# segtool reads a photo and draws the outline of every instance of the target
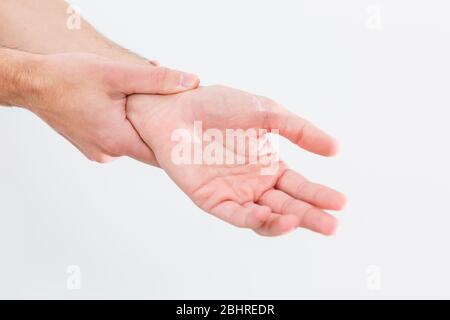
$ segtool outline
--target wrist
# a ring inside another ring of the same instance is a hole
[[[39,73],[40,66],[43,60],[43,56],[10,49],[1,49],[0,56],[0,62],[2,71],[0,77],[3,83],[2,86],[2,92],[0,95],[0,100],[4,105],[28,108],[32,106],[34,101],[39,97],[41,93],[42,83],[41,79],[44,78]]]

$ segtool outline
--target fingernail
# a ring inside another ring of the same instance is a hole
[[[197,76],[193,74],[183,73],[181,76],[181,86],[185,88],[192,88],[197,86],[198,82],[198,78]]]

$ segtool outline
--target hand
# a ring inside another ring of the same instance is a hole
[[[119,156],[129,156],[141,161],[154,165],[158,165],[153,153],[149,147],[144,143],[126,116],[126,96],[135,93],[162,94],[170,94],[196,88],[199,82],[197,76],[159,67],[116,62],[93,54],[72,53],[42,56],[37,66],[38,79],[34,79],[36,94],[32,95],[27,107],[73,144],[89,159],[102,163],[107,162]]]
[[[251,163],[247,161],[251,155],[258,153],[259,145],[248,146],[244,151],[232,148],[219,140],[214,140],[224,147],[225,153],[230,153],[234,156],[245,155],[245,164],[195,163],[180,163],[174,160],[174,150],[180,145],[174,141],[174,133],[181,128],[193,132],[196,121],[202,121],[202,130],[215,129],[215,133],[226,133],[226,129],[279,129],[280,134],[302,148],[321,155],[330,156],[337,152],[337,144],[335,140],[309,123],[288,111],[269,99],[229,88],[217,86],[207,87],[175,95],[165,96],[133,95],[128,98],[127,109],[127,116],[146,143],[152,148],[160,165],[183,191],[202,209],[236,226],[252,229],[261,235],[270,236],[281,235],[298,227],[302,227],[326,235],[334,234],[337,226],[336,218],[322,210],[339,210],[343,208],[346,200],[342,194],[329,188],[309,181],[280,162],[275,171],[268,175],[261,174],[265,166],[261,163]],[[264,141],[266,134],[257,136],[257,141]],[[199,143],[197,134],[193,133],[195,143]],[[266,156],[274,156],[269,148]]]

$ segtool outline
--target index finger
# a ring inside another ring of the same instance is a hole
[[[287,110],[275,102],[265,97],[258,97],[266,112],[263,125],[266,130],[279,130],[280,134],[302,148],[313,153],[325,156],[332,156],[338,154],[339,146],[338,141],[308,121]]]

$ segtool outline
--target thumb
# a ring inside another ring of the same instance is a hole
[[[124,65],[118,74],[121,74],[119,85],[126,95],[135,94],[170,94],[177,93],[197,88],[200,81],[196,75],[175,70],[163,67],[128,65]]]

